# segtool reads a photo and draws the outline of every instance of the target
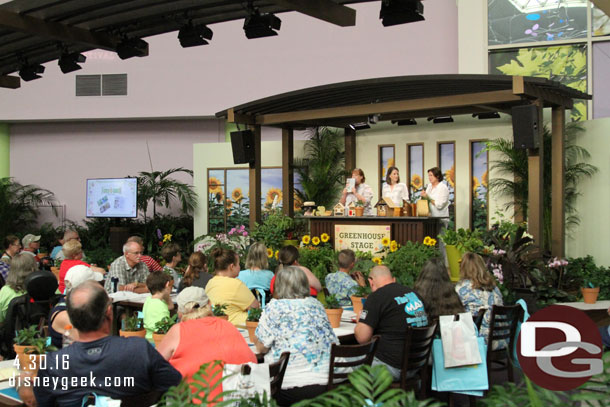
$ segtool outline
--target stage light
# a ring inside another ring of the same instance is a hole
[[[203,45],[207,45],[209,42],[205,40],[211,40],[213,35],[212,30],[205,25],[193,25],[190,23],[181,28],[178,34],[178,38],[180,43],[183,48],[198,46]]]
[[[417,125],[417,123],[415,119],[404,119],[400,120],[392,120],[391,123],[399,126],[410,125]]]
[[[249,14],[244,23],[243,28],[248,39],[258,38],[278,35],[276,31],[280,31],[281,20],[273,14],[260,14],[259,10],[253,8],[251,2],[248,8]]]
[[[39,64],[34,65],[23,65],[19,71],[19,76],[25,81],[30,81],[41,78],[40,74],[44,73],[45,67]]]
[[[359,130],[369,129],[370,127],[370,125],[368,123],[364,122],[358,122],[360,123],[355,123],[349,124],[349,128],[356,131]]]
[[[373,114],[368,116],[368,123],[371,124],[377,124],[380,118],[380,115],[378,114]]]
[[[500,118],[500,116],[498,112],[485,112],[481,113],[474,113],[473,112],[472,117],[479,117],[477,118],[481,120],[484,119],[493,119]]]
[[[59,67],[64,74],[79,70],[83,68],[78,64],[86,62],[86,58],[83,54],[77,53],[66,54],[62,54],[58,62]]]
[[[149,48],[149,44],[145,41],[141,39],[137,38],[132,38],[130,39],[125,39],[118,44],[116,51],[119,57],[124,60],[129,58],[136,57],[142,57],[148,55]]]
[[[432,120],[434,124],[439,123],[445,123],[454,122],[454,119],[450,116],[439,116],[437,117],[430,117],[426,120],[430,121]]]
[[[390,26],[420,21],[424,20],[423,11],[424,7],[420,0],[382,0],[380,14],[380,18],[382,21],[383,26]]]

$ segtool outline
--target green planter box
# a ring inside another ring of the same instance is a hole
[[[461,253],[460,252],[455,245],[445,245],[446,252],[447,258],[449,264],[450,272],[450,277],[451,281],[455,282],[459,281]]]

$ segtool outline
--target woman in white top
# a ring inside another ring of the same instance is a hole
[[[395,205],[402,206],[404,201],[408,201],[409,197],[408,188],[404,183],[400,183],[399,175],[399,171],[396,167],[392,166],[388,168],[386,177],[386,181],[383,186],[382,191],[382,197],[388,197],[393,201]]]
[[[364,201],[364,215],[373,215],[373,212],[371,203],[373,196],[373,192],[370,186],[366,184],[364,184],[365,178],[363,171],[359,168],[355,168],[352,172],[352,176],[355,180],[355,187],[348,191],[348,185],[343,191],[340,203],[348,207],[352,202]]]
[[[426,191],[422,191],[421,197],[429,199],[430,217],[439,217],[438,230],[438,234],[440,234],[447,228],[449,221],[449,191],[447,185],[441,182],[443,179],[443,175],[439,167],[434,167],[428,170],[428,177],[430,182],[427,187]],[[445,247],[442,241],[439,239],[439,249],[442,255],[446,265],[448,265],[447,260]]]

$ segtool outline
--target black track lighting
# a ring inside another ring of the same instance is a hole
[[[432,120],[434,124],[439,123],[445,123],[454,122],[454,119],[451,117],[453,116],[440,116],[436,117],[430,117],[426,120],[430,121]]]
[[[500,114],[497,112],[484,112],[480,113],[474,113],[473,112],[472,117],[479,117],[477,118],[481,120],[486,119],[493,119],[500,118]]]
[[[30,81],[41,78],[40,74],[44,73],[45,67],[39,64],[31,65],[23,65],[19,71],[19,76],[25,81]]]
[[[72,53],[70,54],[66,53],[62,54],[58,62],[59,67],[64,74],[78,70],[83,68],[78,64],[86,62],[86,57],[80,53]]]
[[[140,57],[147,56],[149,51],[149,44],[145,41],[141,39],[137,38],[132,38],[130,39],[125,39],[118,44],[116,51],[119,57],[124,60],[129,58],[136,57]]]
[[[369,129],[370,127],[370,125],[366,122],[358,122],[360,123],[355,123],[349,124],[349,128],[356,131],[359,130]]]
[[[390,26],[420,21],[424,20],[423,11],[424,8],[421,0],[382,0],[381,4],[380,17],[379,17],[382,21],[383,26]]]
[[[205,40],[211,40],[213,35],[212,30],[205,25],[193,25],[192,23],[188,23],[179,29],[178,38],[180,43],[183,48],[198,46],[203,45],[208,45],[208,41]]]
[[[260,14],[259,10],[254,8],[251,1],[249,2],[248,9],[249,16],[245,18],[243,28],[248,39],[258,38],[278,35],[276,32],[280,30],[281,20],[273,14],[270,13],[266,14]]]
[[[399,120],[392,120],[391,123],[399,126],[412,125],[417,125],[417,123],[415,119],[403,119]]]

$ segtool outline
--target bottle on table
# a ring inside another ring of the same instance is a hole
[[[62,348],[65,348],[72,344],[74,341],[72,334],[73,327],[70,323],[64,327],[64,332],[62,335]]]

